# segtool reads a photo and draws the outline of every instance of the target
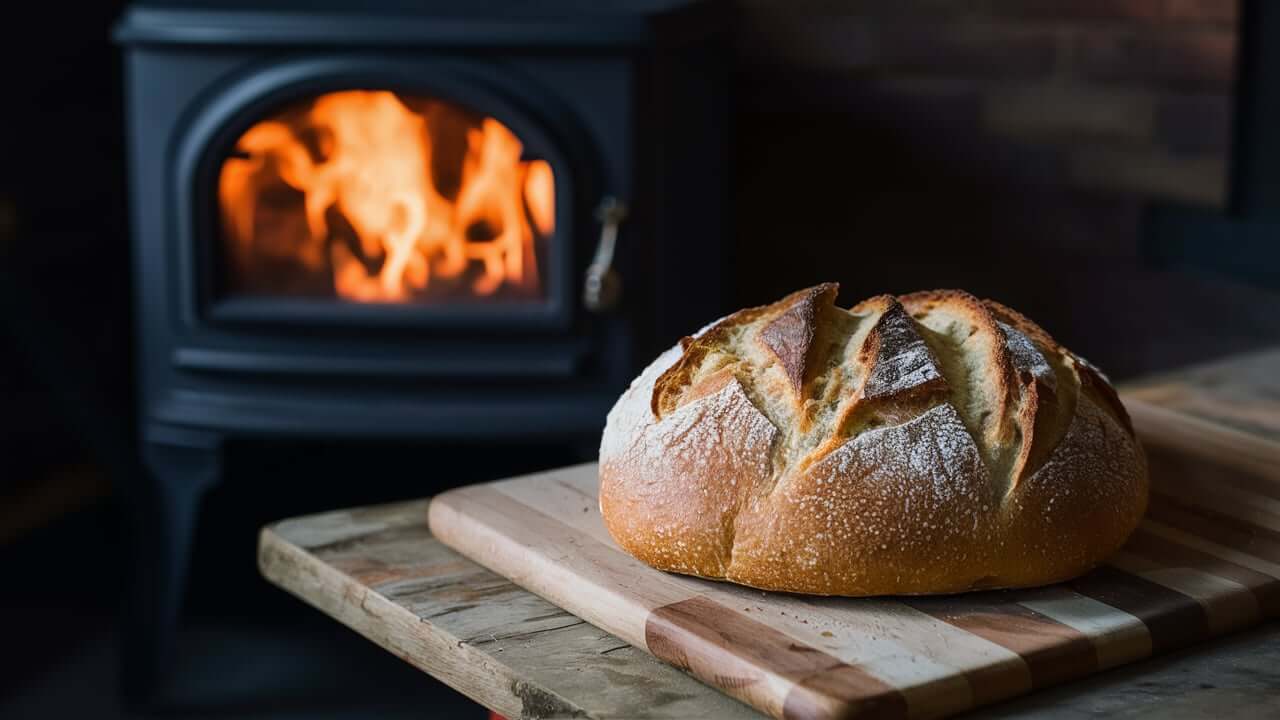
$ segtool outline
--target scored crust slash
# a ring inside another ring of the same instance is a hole
[[[840,595],[927,594],[1048,584],[1072,578],[1096,566],[1124,543],[1146,510],[1148,487],[1146,460],[1119,399],[1100,371],[1062,346],[1028,318],[1004,306],[954,289],[870,298],[846,310],[835,305],[838,286],[829,283],[798,291],[771,305],[741,310],[704,329],[661,355],[636,379],[610,412],[600,451],[600,506],[609,533],[629,553],[659,569],[784,591]]]

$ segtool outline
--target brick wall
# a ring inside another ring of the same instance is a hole
[[[1140,249],[1143,212],[1154,202],[1221,208],[1226,192],[1238,3],[1229,0],[738,0],[736,176],[738,302],[758,302],[821,278],[841,280],[844,300],[934,286],[960,287],[1004,300],[1042,320],[1050,330],[1126,374],[1176,364],[1206,351],[1255,345],[1263,332],[1280,335],[1280,322],[1247,319],[1242,330],[1220,320],[1255,300],[1248,290],[1218,289],[1150,268]],[[1152,327],[1152,315],[1180,315],[1184,325],[1154,329],[1148,343],[1132,343],[1136,330]]]
[[[795,95],[789,100],[810,107],[838,105],[859,94],[873,92],[947,103],[947,125],[965,124],[970,137],[958,132],[954,140],[1004,141],[1053,163],[1032,171],[1043,182],[1161,197],[1214,206],[1223,200],[1236,34],[1237,0],[845,0],[741,0],[742,20],[737,42],[745,104],[759,108],[778,103],[770,80],[785,76]]]

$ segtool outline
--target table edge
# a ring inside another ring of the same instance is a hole
[[[588,712],[571,701],[547,689],[486,653],[402,607],[275,532],[273,524],[260,529],[257,553],[258,569],[263,578],[387,651],[488,709],[507,717],[523,717],[531,704],[539,708],[541,716],[552,709],[551,717],[586,717]],[[462,681],[471,669],[486,671],[497,678],[484,683],[485,688],[497,689],[496,697],[480,697]],[[381,628],[361,624],[361,617],[377,618]],[[398,628],[406,632],[387,632],[387,628]],[[325,593],[310,591],[326,587]],[[340,587],[342,592],[334,593],[333,587]]]

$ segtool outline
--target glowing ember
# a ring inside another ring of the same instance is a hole
[[[535,244],[554,230],[554,178],[548,162],[521,160],[522,144],[507,128],[492,118],[476,119],[448,105],[418,102],[413,109],[393,93],[384,91],[344,91],[323,95],[305,107],[284,112],[253,126],[242,135],[221,171],[218,190],[234,284],[254,290],[285,294],[322,283],[342,298],[364,302],[401,302],[434,297],[489,296],[501,291],[524,297],[540,293]]]

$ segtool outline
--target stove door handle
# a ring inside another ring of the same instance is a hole
[[[607,312],[616,306],[621,296],[622,285],[620,276],[612,266],[617,242],[618,229],[627,216],[628,210],[626,205],[613,196],[606,196],[601,200],[595,214],[601,223],[601,232],[599,242],[592,260],[586,271],[583,294],[583,302],[588,310],[599,313]]]

